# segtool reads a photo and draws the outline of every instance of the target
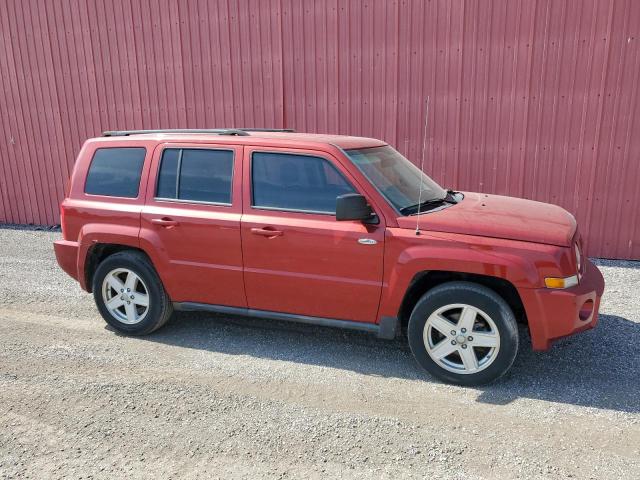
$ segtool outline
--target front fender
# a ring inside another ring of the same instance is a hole
[[[385,247],[385,278],[381,300],[379,318],[385,316],[398,316],[404,296],[417,273],[428,271],[440,271],[483,275],[505,280],[518,288],[535,288],[540,286],[540,272],[537,267],[540,257],[540,244],[518,245],[525,242],[512,242],[509,246],[502,241],[462,235],[443,234],[436,232],[427,232],[417,236],[415,232],[404,229],[388,229]],[[532,247],[533,251],[528,253],[527,247]]]

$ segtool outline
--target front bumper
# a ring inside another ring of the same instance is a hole
[[[598,268],[591,262],[587,260],[583,274],[578,285],[569,289],[557,290],[545,288],[537,289],[521,289],[520,294],[527,315],[533,350],[548,350],[554,340],[593,328],[597,323],[600,300],[604,291],[604,279]]]

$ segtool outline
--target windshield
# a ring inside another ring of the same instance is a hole
[[[390,146],[386,146],[360,149],[350,149],[345,151],[347,155],[357,167],[388,201],[399,211],[404,212],[410,207],[418,205],[420,194],[420,179],[422,174],[422,192],[421,201],[425,202],[445,199],[447,192],[412,163]]]

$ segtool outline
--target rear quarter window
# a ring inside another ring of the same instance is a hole
[[[146,149],[142,147],[113,147],[96,149],[87,174],[85,185],[85,194],[130,198],[137,198],[139,191],[140,179],[146,153]]]

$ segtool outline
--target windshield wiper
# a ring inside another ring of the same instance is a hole
[[[438,205],[447,202],[447,197],[443,198],[438,198],[426,200],[421,203],[419,203],[403,207],[399,211],[403,214],[411,214],[415,213],[419,210],[421,211],[425,208],[431,206]]]
[[[444,197],[440,198],[429,199],[419,203],[403,207],[399,210],[403,215],[407,214],[411,215],[418,212],[418,211],[422,212],[424,208],[428,207],[443,204],[441,203],[457,204],[458,202],[455,198],[455,192],[451,190],[446,190],[446,194]]]

